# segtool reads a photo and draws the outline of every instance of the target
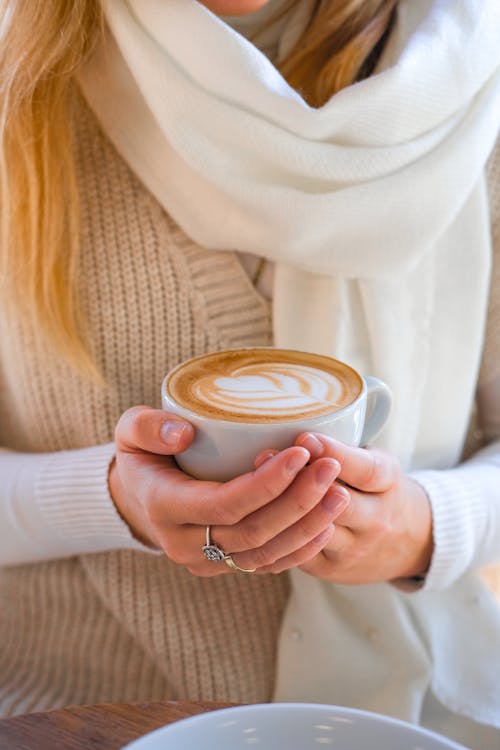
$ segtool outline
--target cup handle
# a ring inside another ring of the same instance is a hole
[[[360,442],[361,447],[369,444],[379,433],[385,424],[390,414],[392,403],[392,398],[391,393],[387,385],[382,381],[372,376],[364,376],[367,387],[367,407],[364,427]]]

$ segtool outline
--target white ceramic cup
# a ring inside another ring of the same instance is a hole
[[[353,446],[369,444],[383,427],[389,415],[392,401],[390,391],[386,384],[372,376],[361,376],[362,388],[357,398],[345,407],[320,416],[269,423],[230,421],[200,415],[178,404],[168,391],[168,380],[172,373],[187,363],[183,363],[166,375],[162,385],[162,405],[165,410],[189,421],[195,428],[195,437],[190,447],[175,457],[177,463],[182,470],[195,478],[207,480],[225,481],[252,470],[255,457],[265,449],[281,450],[294,444],[295,439],[305,431],[322,433]]]

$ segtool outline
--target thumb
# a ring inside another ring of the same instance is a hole
[[[187,421],[175,415],[160,409],[156,409],[146,406],[134,406],[123,413],[118,422],[115,432],[115,440],[118,448],[125,452],[145,452],[163,455],[174,455],[188,448],[194,437],[194,427]]]

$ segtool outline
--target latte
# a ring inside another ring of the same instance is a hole
[[[166,389],[174,401],[196,414],[210,418],[238,422],[267,423],[284,422],[316,417],[343,409],[359,396],[363,387],[362,379],[357,372],[344,363],[325,356],[291,350],[267,348],[231,350],[199,356],[177,367],[166,380]]]

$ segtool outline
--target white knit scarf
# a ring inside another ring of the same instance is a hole
[[[84,93],[114,144],[152,193],[193,240],[209,248],[252,252],[275,262],[274,325],[275,344],[332,354],[386,380],[394,394],[395,410],[380,442],[399,456],[405,467],[447,468],[458,461],[472,403],[483,339],[490,266],[490,237],[483,169],[498,134],[500,121],[500,3],[496,0],[401,0],[397,20],[376,75],[338,93],[319,109],[310,108],[259,50],[195,0],[103,0],[111,36],[80,76]],[[346,684],[352,685],[354,700],[363,707],[363,692],[371,681],[388,683],[377,709],[416,721],[429,680],[441,702],[449,708],[492,723],[499,721],[496,698],[481,675],[495,631],[495,613],[483,627],[484,638],[467,639],[475,629],[474,613],[468,613],[469,583],[440,594],[420,594],[406,602],[393,587],[338,587],[315,580],[304,586],[297,572],[282,639],[294,617],[302,619],[309,651],[304,660],[296,646],[281,645],[277,696],[304,695],[333,702],[349,700]],[[361,646],[357,622],[378,620],[382,640],[378,650]],[[343,678],[332,681],[328,665],[332,658]],[[363,671],[354,674],[352,666],[362,647]],[[462,649],[464,656],[459,665],[453,655]],[[466,674],[480,675],[468,684]]]
[[[386,380],[394,392],[395,410],[381,443],[398,454],[406,467],[445,467],[457,462],[467,424],[481,351],[487,295],[490,253],[487,208],[483,185],[483,167],[496,138],[500,121],[500,5],[497,0],[404,0],[379,73],[339,93],[319,109],[309,107],[258,49],[195,0],[104,0],[107,20],[122,55],[110,44],[91,64],[82,83],[90,102],[115,145],[150,190],[189,235],[205,247],[253,252],[275,262],[274,320],[275,344],[332,354]]]

